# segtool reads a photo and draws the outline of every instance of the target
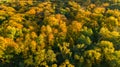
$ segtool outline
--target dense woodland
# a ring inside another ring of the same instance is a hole
[[[120,9],[119,0],[47,0],[31,1],[33,0],[21,1],[20,0],[15,2],[11,1],[1,1],[0,4],[0,67],[120,67]]]

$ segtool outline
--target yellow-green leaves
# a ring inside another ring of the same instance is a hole
[[[104,52],[105,54],[109,53],[113,53],[114,51],[113,43],[108,41],[101,41],[98,45],[99,48],[101,48],[101,52]]]
[[[105,21],[105,22],[107,25],[106,26],[111,29],[112,29],[116,26],[118,26],[118,19],[112,16],[108,17]]]
[[[100,31],[101,32],[99,32],[103,39],[104,38],[114,38],[119,36],[119,32],[115,31],[110,32],[108,29],[109,28],[103,27],[102,27]]]
[[[70,7],[74,10],[79,10],[81,8],[79,4],[73,1],[69,1],[69,5],[73,7]]]
[[[82,35],[78,38],[77,42],[83,44],[89,45],[93,42],[91,40],[88,36]]]
[[[85,61],[86,64],[88,62],[89,63],[87,60],[89,60],[91,64],[94,63],[100,63],[101,59],[101,54],[98,52],[94,50],[89,50],[87,51],[86,51],[84,55],[84,59],[86,59],[86,63]]]
[[[69,50],[70,44],[69,43],[63,42],[63,44],[62,45],[58,44],[59,47],[61,52],[63,55],[63,57],[66,57],[64,56],[68,54],[71,55],[70,48]]]
[[[46,54],[46,60],[49,62],[55,62],[56,60],[56,54],[52,51],[54,50],[48,50]]]
[[[51,26],[56,26],[57,25],[58,27],[59,23],[59,20],[61,20],[54,17],[56,16],[53,15],[48,17],[47,16],[44,20],[44,23],[47,24],[49,24]]]
[[[81,31],[84,35],[89,36],[91,36],[93,33],[92,29],[86,28],[88,27],[83,27],[82,31]]]
[[[94,12],[97,13],[104,13],[105,12],[105,8],[103,7],[98,7],[94,9]]]

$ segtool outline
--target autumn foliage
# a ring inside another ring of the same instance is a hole
[[[101,2],[97,0],[93,3],[92,0],[84,0],[86,1],[80,0],[69,0],[62,1],[64,0],[53,1],[55,2],[48,0],[44,1],[34,1],[30,0],[32,1],[8,2],[1,2],[0,5],[0,67],[120,67],[120,10],[118,9],[113,9],[108,7],[111,6],[111,2],[107,2],[107,0],[105,2]]]

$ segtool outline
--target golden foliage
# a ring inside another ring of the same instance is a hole
[[[110,67],[119,67],[120,65],[120,44],[120,33],[119,29],[120,25],[120,10],[111,8],[109,7],[112,7],[111,3],[100,3],[100,0],[94,2],[90,0],[85,0],[90,3],[84,3],[85,1],[81,0],[70,1],[66,0],[65,1],[59,0],[57,0],[53,2],[50,0],[39,0],[39,2],[36,0],[25,0],[23,3],[23,0],[20,0],[20,2],[1,2],[0,5],[0,66],[4,67],[8,66],[19,67],[68,67],[101,67],[101,66],[105,67],[109,66]]]
[[[34,15],[36,14],[36,10],[35,9],[31,9],[27,12],[25,13],[29,14]]]
[[[37,38],[37,35],[34,31],[33,33],[32,31],[31,36],[33,39]]]
[[[103,7],[98,7],[94,9],[94,12],[97,13],[104,13],[105,12],[105,8]]]
[[[79,32],[81,30],[82,26],[82,24],[81,23],[77,21],[73,21],[71,27],[73,32]]]

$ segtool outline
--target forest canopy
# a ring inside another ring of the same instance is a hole
[[[3,0],[5,1],[0,1],[0,67],[120,67],[120,9],[119,0],[23,0],[25,1],[19,0]]]

